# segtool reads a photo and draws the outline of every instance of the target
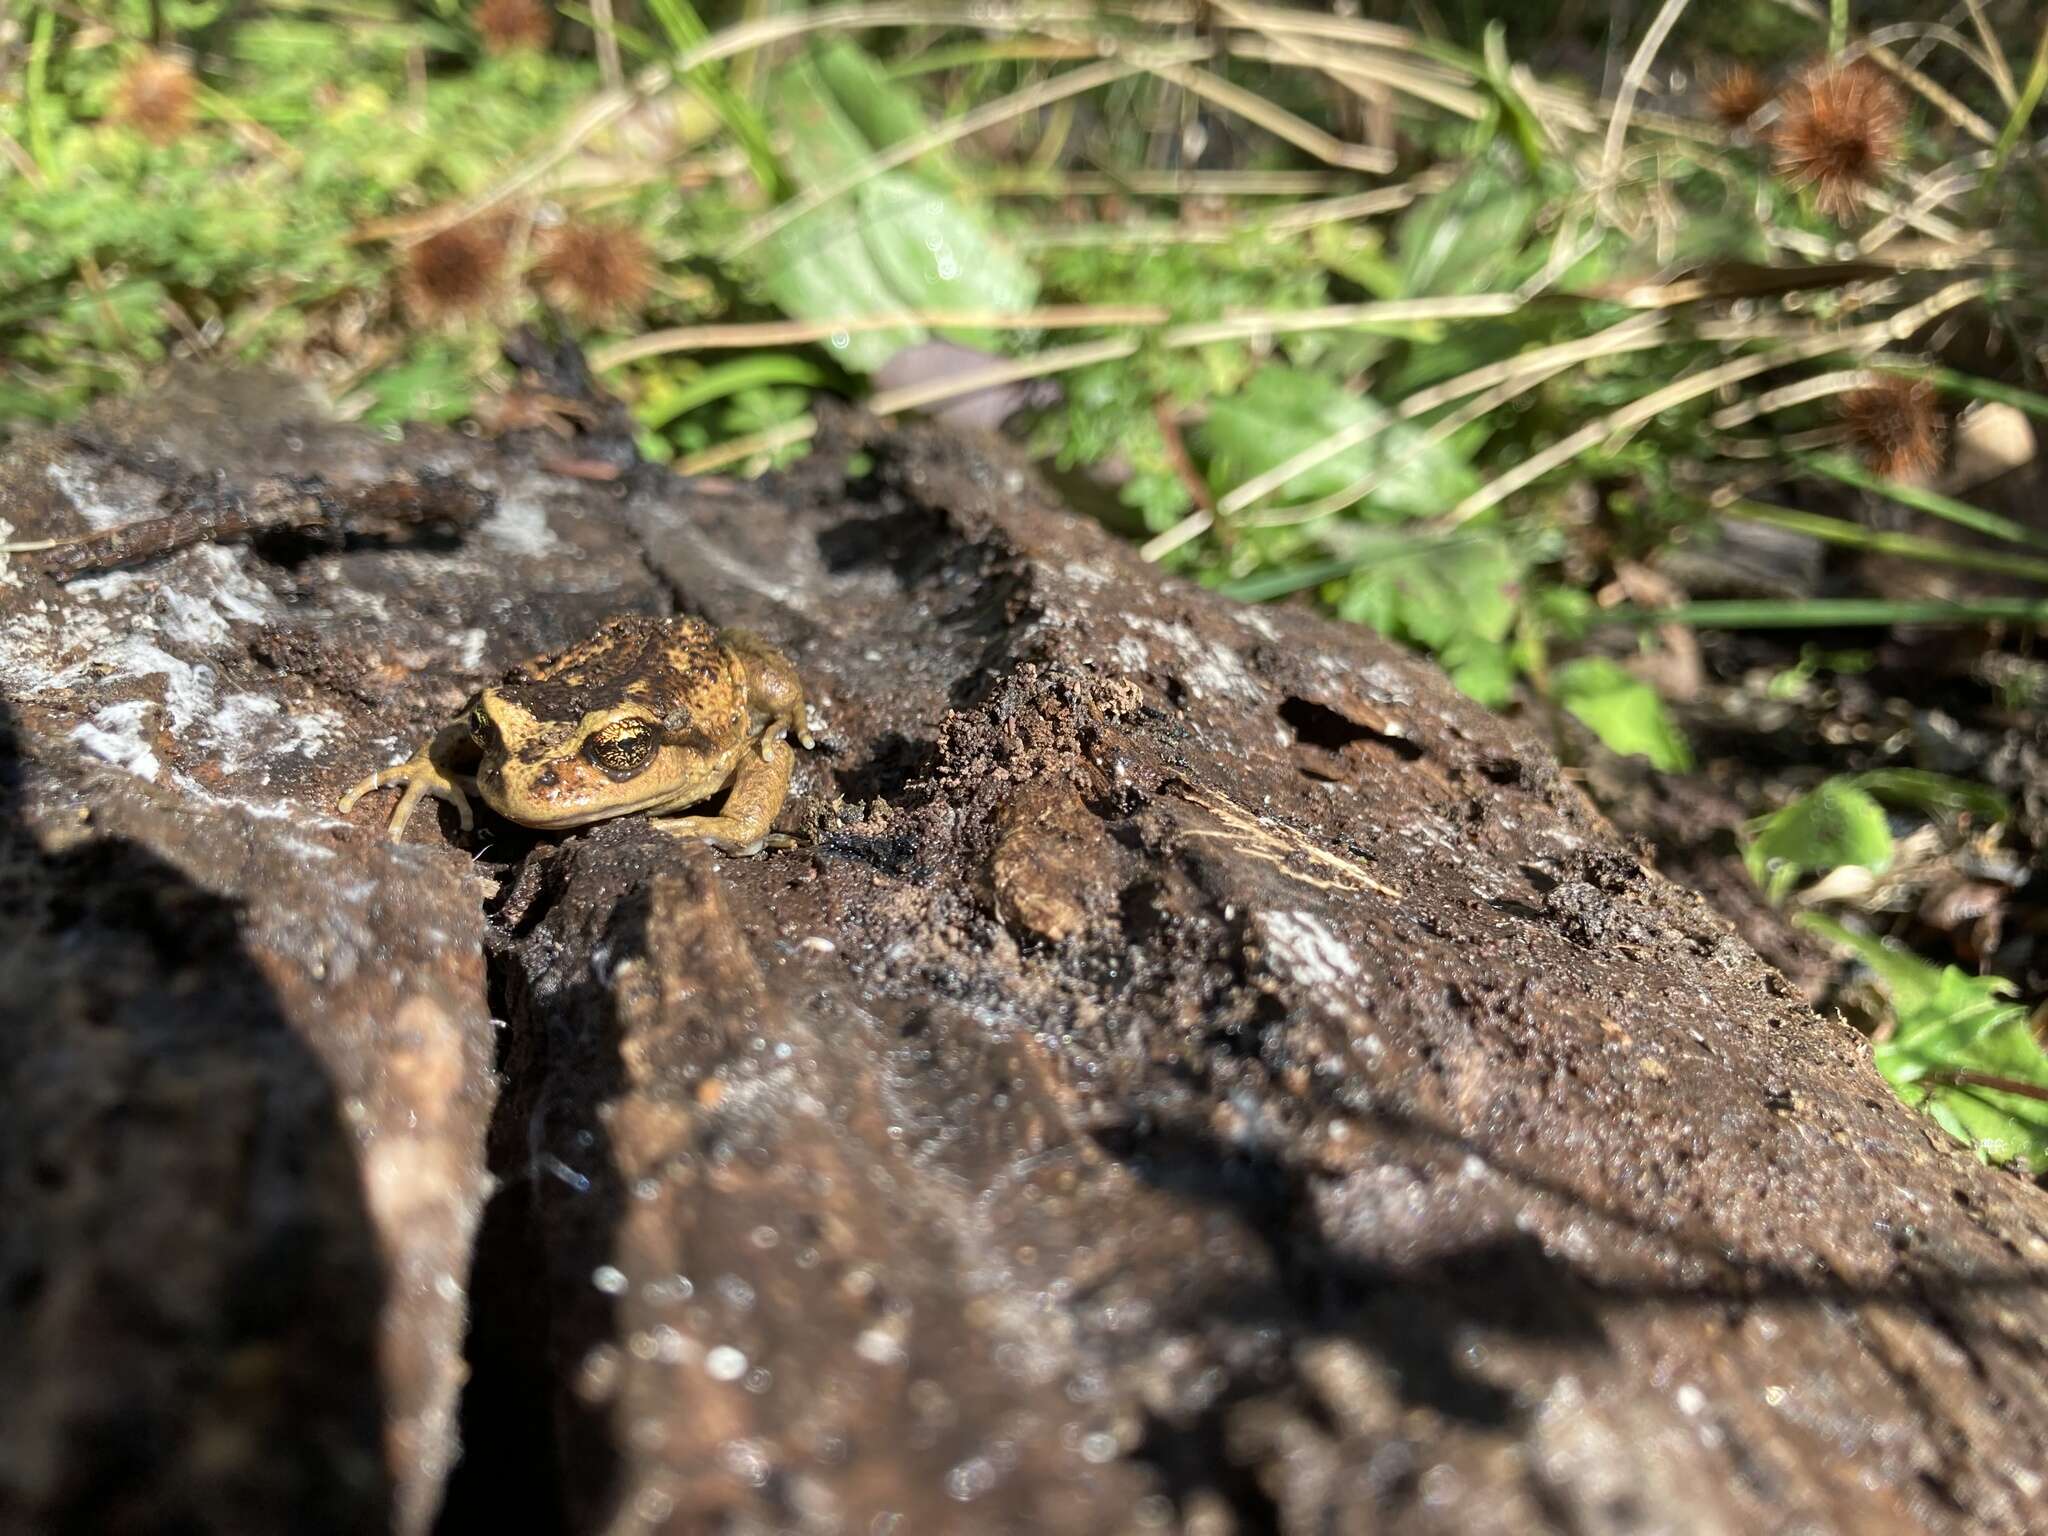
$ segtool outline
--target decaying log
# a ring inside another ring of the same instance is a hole
[[[241,485],[311,473],[336,491],[426,474],[489,498],[481,522],[445,545],[183,548],[135,569],[60,583],[18,562],[0,574],[7,791],[0,933],[0,1398],[0,1525],[9,1529],[675,1532],[2020,1532],[2048,1525],[2048,1204],[2033,1185],[1977,1165],[1888,1095],[1855,1032],[1811,1013],[1706,904],[1643,868],[1536,743],[1373,635],[1295,610],[1247,610],[1167,580],[1064,511],[1001,449],[938,431],[838,421],[807,464],[764,486],[687,481],[584,444],[617,478],[551,472],[559,438],[379,437],[335,425],[274,383],[223,380],[101,415],[88,437],[30,440],[0,463],[0,539],[61,538],[147,514],[160,491],[130,467],[139,453]],[[782,821],[799,846],[735,860],[625,821],[558,836],[424,815],[391,846],[375,798],[344,820],[334,795],[425,736],[495,672],[618,613],[684,610],[763,632],[803,670],[817,735]]]

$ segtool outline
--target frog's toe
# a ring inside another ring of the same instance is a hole
[[[405,790],[389,822],[389,836],[394,840],[401,840],[405,828],[420,800],[429,796],[444,801],[456,810],[461,831],[473,829],[474,819],[466,794],[457,784],[436,774],[432,776],[416,774],[409,778]]]
[[[344,794],[337,803],[340,813],[347,814],[365,794],[393,784],[404,784],[404,791],[388,822],[388,837],[399,841],[421,797],[430,795],[451,804],[457,812],[461,828],[466,831],[473,827],[473,815],[466,795],[460,786],[433,766],[415,759],[383,769],[364,778]]]

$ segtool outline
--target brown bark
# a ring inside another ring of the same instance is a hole
[[[10,763],[0,996],[0,1281],[0,1526],[51,1531],[440,1528],[445,1531],[2019,1532],[2048,1525],[2048,1211],[2034,1186],[1977,1165],[1890,1097],[1854,1032],[1812,1014],[1706,905],[1642,867],[1535,743],[1372,635],[1294,610],[1246,610],[1166,580],[1059,508],[1003,452],[930,430],[841,425],[802,469],[762,488],[678,481],[594,435],[576,453],[622,469],[616,482],[547,472],[556,439],[381,438],[325,424],[288,394],[229,383],[104,417],[90,439],[28,443],[0,464],[0,514],[26,539],[150,513],[164,474],[315,475],[338,490],[430,470],[496,495],[477,527],[429,545],[191,547],[122,574],[61,586],[15,565],[0,593]],[[422,736],[502,665],[578,638],[606,614],[683,608],[767,634],[803,671],[818,733],[782,822],[801,846],[735,861],[625,821],[558,838],[422,815],[407,846],[383,843],[377,801],[339,820],[333,795]]]

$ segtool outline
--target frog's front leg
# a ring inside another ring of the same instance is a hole
[[[816,746],[808,726],[806,703],[801,679],[788,659],[759,636],[746,630],[727,630],[722,637],[727,647],[741,662],[745,674],[750,708],[764,724],[761,739],[762,754],[765,759],[769,742],[786,729],[807,749]]]
[[[788,795],[795,754],[788,742],[779,737],[763,742],[758,756],[750,752],[741,757],[722,813],[715,816],[692,815],[650,819],[651,825],[675,836],[702,839],[727,852],[744,856],[756,855],[765,848],[794,846],[794,839],[768,830]]]
[[[338,808],[345,815],[363,795],[390,784],[401,783],[406,787],[389,821],[389,837],[399,840],[417,804],[427,794],[451,804],[457,812],[461,828],[466,831],[474,826],[472,810],[460,779],[467,778],[462,765],[477,756],[469,726],[463,721],[444,728],[410,759],[367,776],[339,799]]]

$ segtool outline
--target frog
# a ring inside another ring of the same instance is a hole
[[[369,774],[339,798],[344,815],[365,795],[393,784],[405,787],[388,823],[388,836],[399,841],[419,800],[430,796],[453,805],[463,831],[473,829],[472,792],[505,820],[540,831],[558,831],[640,814],[668,835],[705,841],[730,854],[750,856],[794,841],[769,829],[788,796],[795,759],[788,737],[814,749],[802,683],[791,661],[750,630],[716,628],[700,618],[629,615],[610,619],[581,643],[527,660],[472,696],[460,714],[405,761]],[[721,793],[727,796],[718,814],[679,814]]]

